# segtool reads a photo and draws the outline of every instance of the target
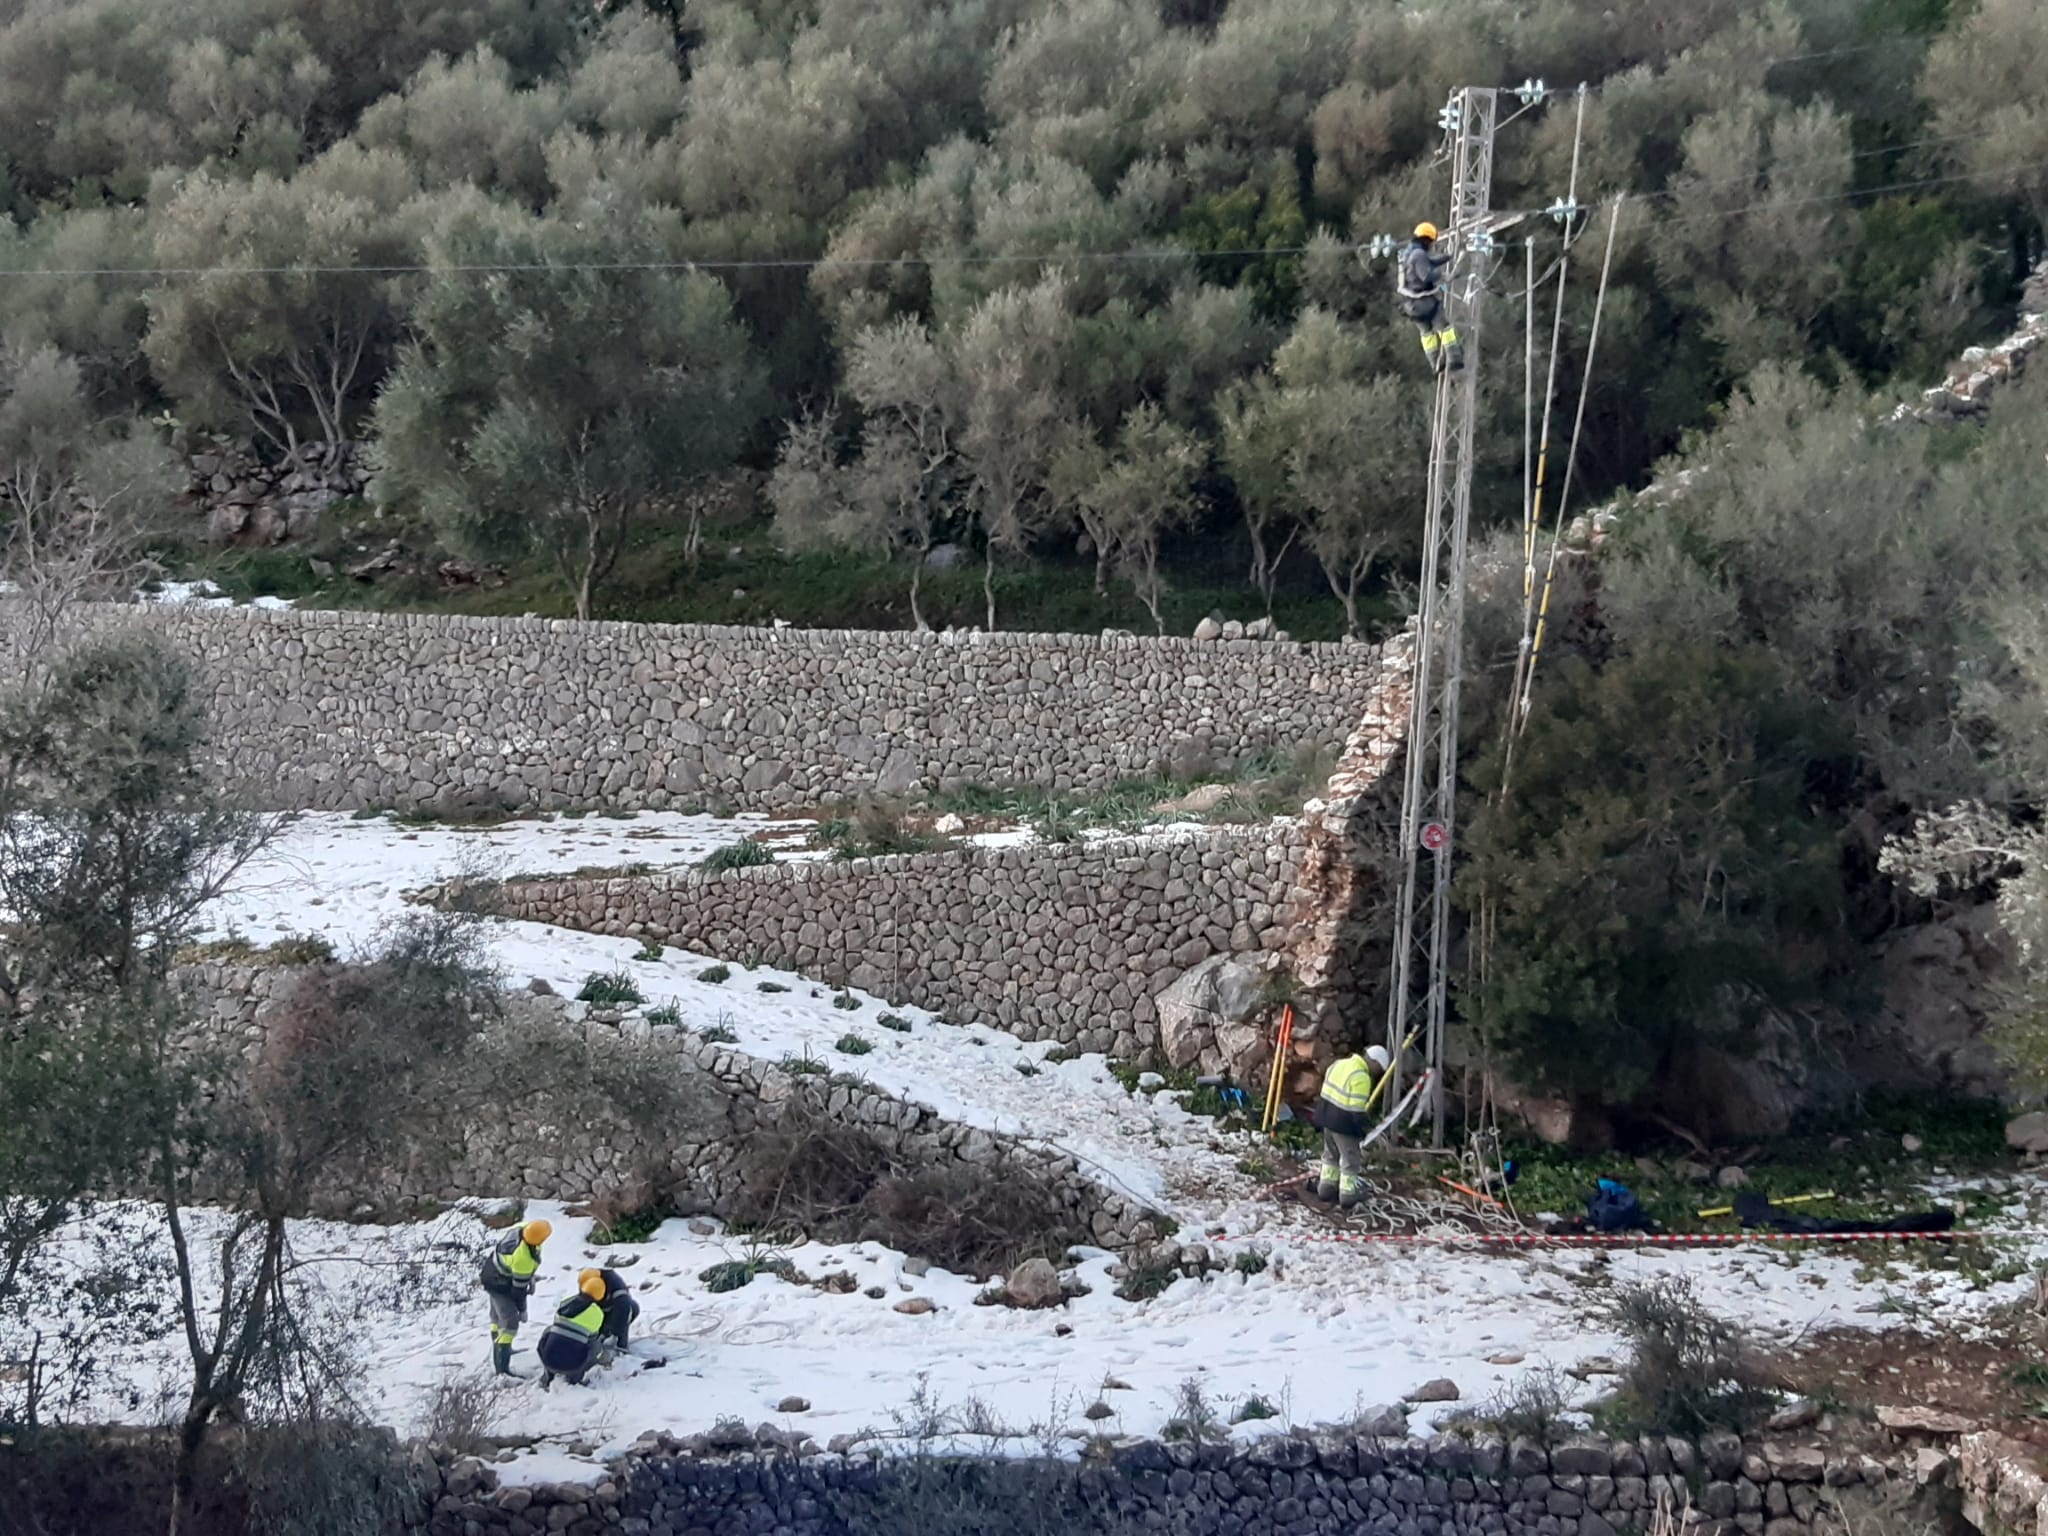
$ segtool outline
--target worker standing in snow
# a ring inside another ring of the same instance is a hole
[[[497,1375],[510,1375],[510,1360],[518,1326],[525,1320],[528,1302],[541,1260],[542,1245],[552,1232],[551,1223],[539,1219],[527,1222],[501,1239],[482,1262],[480,1279],[490,1307],[493,1366]]]
[[[1366,1113],[1376,1085],[1389,1066],[1391,1060],[1385,1048],[1376,1045],[1333,1062],[1326,1073],[1316,1110],[1316,1123],[1323,1136],[1323,1156],[1314,1195],[1325,1202],[1336,1201],[1343,1210],[1357,1206],[1362,1194],[1360,1171],[1360,1138],[1368,1132]]]
[[[598,1299],[603,1312],[603,1321],[599,1336],[623,1354],[629,1346],[631,1324],[640,1314],[639,1304],[616,1271],[609,1269],[584,1269],[579,1274],[579,1287],[595,1277],[603,1289]]]
[[[1401,254],[1398,275],[1398,294],[1403,311],[1418,325],[1422,348],[1434,371],[1440,371],[1446,364],[1452,372],[1463,368],[1463,348],[1445,310],[1442,271],[1453,258],[1433,251],[1439,233],[1435,224],[1425,221],[1416,226],[1411,242]]]
[[[537,1352],[543,1370],[539,1382],[544,1391],[558,1375],[573,1385],[583,1385],[588,1371],[596,1362],[606,1315],[602,1305],[606,1286],[596,1272],[586,1271],[577,1292],[558,1305],[554,1319],[538,1339]]]

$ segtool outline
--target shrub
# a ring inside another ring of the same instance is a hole
[[[757,991],[766,994],[786,993],[790,990],[788,986],[771,981],[764,981],[757,984]]]
[[[1231,1416],[1231,1424],[1269,1420],[1280,1417],[1280,1410],[1263,1397],[1254,1393],[1241,1401]]]
[[[643,1243],[651,1239],[666,1218],[661,1212],[649,1208],[626,1213],[592,1228],[589,1239],[592,1244],[602,1246]]]
[[[833,1008],[844,1011],[857,1011],[861,1006],[860,1000],[849,991],[842,990],[833,997]]]
[[[716,964],[699,972],[696,978],[699,982],[716,985],[724,983],[731,975],[730,968],[722,964]]]
[[[858,1035],[850,1033],[841,1037],[835,1044],[835,1049],[844,1054],[858,1056],[871,1053],[874,1048],[872,1042]]]
[[[905,1019],[898,1015],[891,1013],[885,1013],[880,1016],[877,1021],[880,1027],[901,1033],[911,1033],[912,1025]]]
[[[770,1230],[795,1229],[821,1242],[875,1241],[958,1273],[1003,1273],[1029,1256],[1060,1259],[1069,1247],[1090,1239],[1062,1205],[1056,1186],[1044,1176],[1019,1170],[994,1180],[959,1165],[906,1169],[899,1154],[867,1129],[826,1114],[810,1089],[785,1098],[773,1123],[757,1125],[744,1142],[738,1168],[740,1187],[729,1206],[728,1218]]]
[[[775,863],[774,855],[768,847],[750,838],[746,838],[714,850],[701,861],[699,867],[708,871],[719,871],[760,866]]]
[[[1237,1255],[1232,1266],[1236,1272],[1248,1276],[1254,1276],[1264,1272],[1269,1267],[1267,1258],[1263,1254],[1248,1250]]]
[[[1501,1386],[1477,1417],[1493,1424],[1505,1437],[1525,1437],[1543,1446],[1555,1443],[1570,1405],[1570,1394],[1564,1375],[1551,1366],[1531,1368]]]
[[[678,1004],[671,1001],[646,1011],[645,1019],[650,1025],[657,1026],[676,1027],[682,1024],[682,1015]]]
[[[330,963],[337,957],[334,945],[326,936],[318,934],[286,934],[265,947],[262,953],[264,957],[281,965],[302,965]]]
[[[599,1004],[638,1004],[643,1000],[634,977],[622,972],[593,972],[588,975],[577,995],[577,1000]]]
[[[1217,1441],[1225,1437],[1225,1428],[1199,1377],[1190,1376],[1182,1382],[1177,1391],[1174,1415],[1162,1429],[1161,1438],[1165,1440],[1201,1444]]]
[[[656,941],[649,939],[643,942],[642,948],[631,957],[637,962],[658,963],[664,959],[664,948]]]
[[[730,1025],[728,1015],[722,1015],[719,1023],[699,1032],[699,1038],[706,1043],[721,1044],[735,1044],[738,1039],[737,1033]]]
[[[780,1063],[782,1070],[790,1075],[797,1076],[829,1075],[830,1069],[823,1063],[812,1058],[807,1050],[801,1055],[784,1056]]]
[[[499,1420],[502,1403],[490,1377],[479,1370],[450,1370],[435,1383],[421,1405],[415,1423],[416,1434],[427,1446],[444,1449],[462,1456],[484,1455],[494,1448],[489,1439]]]
[[[1616,1403],[1621,1415],[1648,1431],[1691,1436],[1713,1428],[1748,1428],[1771,1399],[1758,1383],[1745,1338],[1735,1326],[1707,1311],[1688,1280],[1679,1279],[1623,1289],[1614,1304],[1613,1322],[1630,1346]]]

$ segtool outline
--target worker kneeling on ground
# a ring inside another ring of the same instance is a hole
[[[1316,1123],[1323,1136],[1323,1156],[1315,1194],[1318,1199],[1337,1202],[1342,1209],[1358,1205],[1362,1194],[1360,1170],[1360,1138],[1370,1130],[1365,1117],[1377,1082],[1389,1066],[1390,1058],[1384,1047],[1374,1046],[1333,1062],[1326,1073],[1316,1111]]]
[[[493,1363],[496,1374],[508,1376],[517,1327],[526,1319],[527,1305],[541,1259],[541,1246],[551,1234],[551,1223],[534,1219],[506,1235],[483,1260],[480,1279],[487,1296],[490,1313]]]
[[[609,1269],[584,1269],[579,1274],[579,1288],[594,1278],[604,1287],[599,1301],[604,1315],[599,1338],[622,1354],[629,1349],[631,1324],[640,1314],[639,1304],[616,1271]]]
[[[555,1317],[539,1339],[537,1351],[543,1371],[539,1382],[545,1391],[558,1375],[573,1385],[583,1385],[587,1372],[597,1362],[604,1325],[604,1281],[594,1272],[586,1272],[577,1292],[557,1306]]]
[[[1413,239],[1402,253],[1398,270],[1398,296],[1401,308],[1419,327],[1421,345],[1433,371],[1462,369],[1464,350],[1445,310],[1441,272],[1452,258],[1434,254],[1438,231],[1434,223],[1424,222],[1415,227]]]

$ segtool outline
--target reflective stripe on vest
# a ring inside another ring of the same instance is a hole
[[[501,1244],[494,1253],[494,1263],[500,1273],[516,1281],[530,1281],[537,1270],[541,1257],[521,1239],[515,1239],[509,1248]]]
[[[575,1329],[589,1336],[595,1336],[599,1331],[603,1321],[603,1309],[596,1302],[588,1302],[583,1309],[573,1314],[564,1315],[558,1314],[556,1322],[561,1325]]]
[[[1374,1085],[1374,1071],[1362,1056],[1354,1055],[1333,1063],[1326,1075],[1321,1092],[1322,1100],[1342,1110],[1354,1113],[1364,1113]]]

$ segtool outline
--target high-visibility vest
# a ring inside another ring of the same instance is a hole
[[[603,1320],[603,1308],[597,1303],[581,1296],[563,1304],[555,1319],[556,1324],[574,1329],[594,1338],[600,1330]],[[579,1308],[574,1306],[574,1300],[581,1300],[584,1304]]]
[[[1360,1053],[1333,1062],[1326,1074],[1321,1091],[1321,1099],[1336,1108],[1354,1114],[1362,1114],[1366,1109],[1376,1081],[1373,1068]]]
[[[494,1252],[493,1263],[496,1271],[517,1289],[530,1291],[541,1256],[516,1233],[499,1242]]]

